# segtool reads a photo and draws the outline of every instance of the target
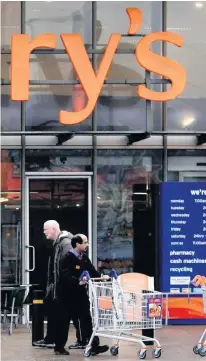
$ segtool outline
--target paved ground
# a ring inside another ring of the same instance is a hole
[[[10,336],[3,331],[1,335],[1,361],[64,361],[69,360],[76,361],[85,359],[81,350],[73,350],[70,352],[70,356],[55,356],[53,350],[43,349],[37,349],[31,346],[31,335],[25,326],[18,326],[18,328],[14,330],[12,336]],[[156,337],[160,342],[162,346],[162,355],[160,360],[165,361],[177,361],[204,360],[201,356],[193,354],[192,348],[199,338],[205,326],[167,326],[169,327],[164,327],[156,332]],[[103,355],[94,356],[99,361],[108,361],[112,360],[115,361],[115,358],[120,361],[129,361],[138,360],[137,353],[137,348],[135,344],[126,342],[121,342],[119,350],[119,355],[115,357],[111,356],[109,352]],[[69,344],[75,340],[75,334],[72,326],[69,338]],[[151,349],[148,349],[146,360],[152,360]],[[112,345],[111,340],[106,339],[102,339],[102,342]],[[91,355],[90,359],[95,359]]]

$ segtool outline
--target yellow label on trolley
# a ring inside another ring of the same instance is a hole
[[[33,304],[43,304],[43,300],[33,300]]]

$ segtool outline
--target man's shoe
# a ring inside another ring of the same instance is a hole
[[[86,345],[82,343],[77,341],[77,342],[73,344],[68,347],[70,349],[85,349],[86,347]]]
[[[92,344],[94,347],[97,346],[99,346],[100,342],[100,340],[98,336],[94,336]]]
[[[45,348],[54,348],[55,346],[55,344],[53,343],[49,343],[43,339],[41,340],[40,340],[33,342],[33,343],[32,345],[36,347]]]
[[[55,347],[55,343],[51,342],[48,342],[47,340],[44,340],[45,344],[46,349],[47,348],[51,348],[50,349]]]
[[[101,346],[96,346],[92,348],[91,355],[94,356],[98,354],[107,352],[109,350],[109,346],[108,345],[105,345]]]
[[[54,350],[55,355],[69,355],[70,354],[69,351],[68,351],[64,349],[60,350]]]

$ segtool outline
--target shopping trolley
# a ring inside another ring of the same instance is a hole
[[[196,354],[198,354],[203,357],[206,356],[206,329],[205,329],[200,338],[198,342],[193,348],[193,352]],[[194,286],[201,286],[203,298],[203,305],[204,313],[206,313],[206,286],[205,281],[206,281],[205,277],[197,275],[191,283]]]
[[[87,276],[89,287],[90,302],[93,325],[93,332],[88,344],[84,351],[84,356],[87,357],[91,356],[92,342],[95,336],[100,336],[113,339],[116,339],[116,343],[110,348],[110,353],[115,357],[118,353],[120,340],[137,343],[141,345],[138,351],[138,355],[139,359],[145,359],[146,357],[147,348],[144,342],[147,341],[153,341],[155,345],[152,351],[153,357],[158,358],[161,356],[161,346],[157,339],[139,335],[135,333],[131,333],[132,330],[152,329],[161,328],[162,326],[162,293],[157,292],[147,293],[139,293],[124,291],[118,282],[116,273],[113,271],[113,277],[112,277],[106,281],[102,278],[91,279],[88,274]]]

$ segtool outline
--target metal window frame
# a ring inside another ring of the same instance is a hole
[[[163,137],[163,181],[167,181],[168,167],[168,157],[167,153],[168,145],[168,139],[167,134],[164,134]],[[162,5],[162,30],[163,32],[167,30],[167,2],[163,0]],[[162,131],[165,132],[167,131],[167,106],[166,102],[162,102]],[[166,42],[162,42],[162,55],[165,56],[167,55],[167,46]],[[166,84],[162,84],[162,91],[166,91],[167,86]]]
[[[92,260],[95,266],[97,266],[97,136],[93,134],[92,141],[93,148],[92,153],[92,169],[93,173],[92,182],[92,226],[93,246],[93,256]],[[93,47],[96,51],[97,36],[96,32],[97,10],[97,2],[93,0],[92,5],[92,49]],[[97,130],[97,107],[96,104],[92,114],[92,131],[96,132]],[[97,68],[97,65],[96,52],[92,54],[92,65],[95,72]]]
[[[26,265],[25,249],[24,245],[26,241],[26,211],[25,207],[26,199],[26,180],[25,176],[26,168],[26,147],[25,149],[26,141],[26,137],[23,133],[21,136],[21,234],[22,256],[22,267],[21,272],[22,276],[22,280],[24,279],[23,270],[25,269]],[[25,132],[26,128],[26,106],[25,102],[21,102],[21,131]],[[24,34],[26,32],[25,15],[25,1],[21,1],[21,34]]]

